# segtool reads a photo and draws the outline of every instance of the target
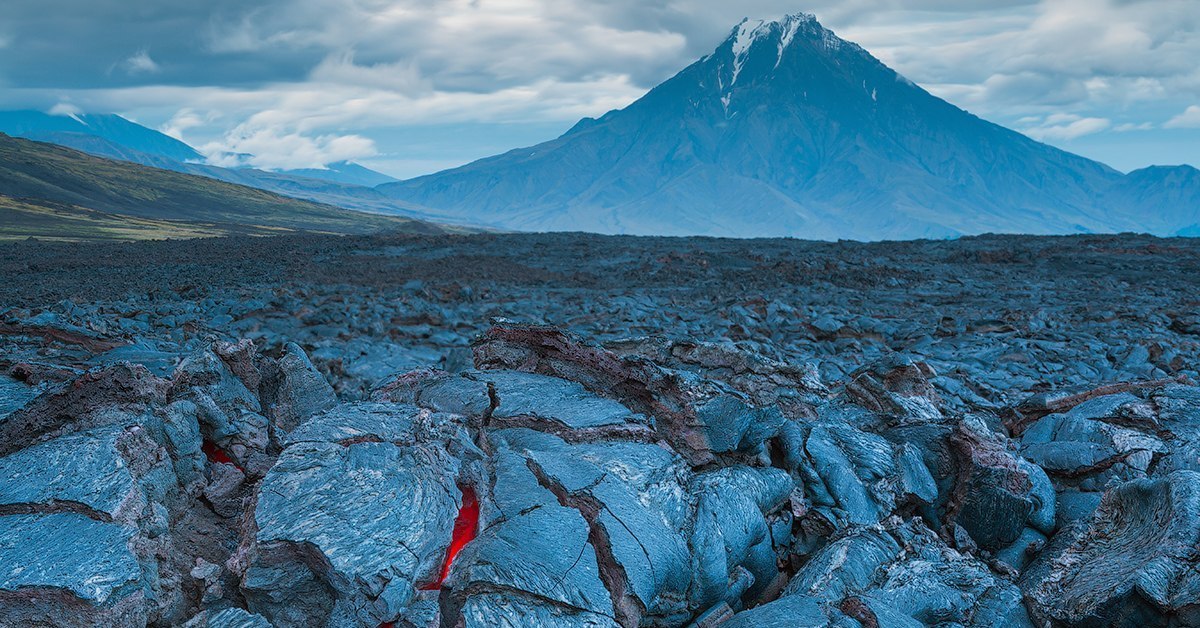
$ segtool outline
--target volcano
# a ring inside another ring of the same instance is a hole
[[[511,229],[655,235],[774,236],[866,240],[953,237],[987,232],[1057,234],[1141,230],[1147,227],[1121,199],[1186,197],[1158,191],[1130,194],[1124,175],[1103,164],[1052,147],[975,116],[935,96],[890,69],[858,45],[839,38],[808,14],[771,21],[740,23],[711,55],[705,56],[624,109],[581,121],[560,138],[434,174],[377,188],[394,199],[423,206],[446,217]],[[1200,208],[1190,205],[1168,211],[1185,217],[1153,227],[1163,236],[1197,223]]]

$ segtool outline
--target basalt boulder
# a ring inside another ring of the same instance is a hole
[[[1164,477],[1129,481],[1107,491],[1093,514],[1062,533],[1024,574],[1021,584],[1034,617],[1061,626],[1189,626],[1200,622],[1200,576],[1195,567],[1200,558],[1200,472],[1176,471]]]

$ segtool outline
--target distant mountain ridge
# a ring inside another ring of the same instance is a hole
[[[181,163],[204,161],[204,157],[192,147],[181,141],[128,120],[116,114],[91,114],[87,113],[54,115],[36,111],[0,111],[0,131],[11,136],[66,145],[76,142],[89,142],[92,137],[106,140],[109,145],[140,154],[151,155]]]
[[[1129,204],[1136,198],[1187,199],[1190,193],[1138,192],[1139,181],[1153,186],[1164,184],[1135,174],[1127,177],[1100,163],[1040,143],[968,113],[932,95],[885,66],[860,47],[837,37],[810,15],[794,15],[775,22],[744,22],[715,50],[624,109],[582,121],[560,138],[446,171],[376,188],[394,199],[431,209],[432,214],[522,230],[569,230],[658,235],[773,236],[866,240],[952,237],[987,232],[1048,234],[1144,230],[1148,224]],[[1200,222],[1200,207],[1185,204],[1163,212],[1175,218],[1155,222],[1155,233],[1167,236]]]
[[[207,178],[93,156],[69,148],[0,134],[0,240],[30,237],[71,240],[185,238],[235,234],[268,235],[299,231],[355,235],[380,231],[443,232],[442,227],[398,217],[367,214],[277,195],[266,191]]]
[[[1136,231],[1147,231],[1160,235],[1175,235],[1193,237],[1200,237],[1200,170],[1190,165],[1177,166],[1154,166],[1133,171],[1118,180],[1103,193],[1102,201],[1105,206],[1118,208],[1139,220],[1140,224]]]
[[[344,184],[371,187],[398,181],[398,179],[370,169],[359,164],[347,161],[339,161],[328,164],[322,169],[311,168],[280,171],[284,174],[295,176],[326,180]]]
[[[330,196],[343,196],[345,186],[373,187],[396,179],[352,162],[340,161],[316,168],[272,172],[248,168],[224,168],[207,165],[204,155],[184,142],[114,114],[92,114],[54,115],[37,111],[0,111],[0,132],[11,136],[57,144],[99,156],[256,187],[320,202],[328,202]],[[347,208],[387,213],[403,213],[403,207],[392,207],[393,203],[382,202],[370,207],[358,204]],[[356,194],[352,190],[345,194],[348,205]]]

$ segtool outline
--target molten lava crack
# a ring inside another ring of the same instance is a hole
[[[422,590],[439,590],[447,577],[454,560],[463,547],[476,537],[480,509],[478,500],[474,489],[469,486],[459,486],[462,497],[462,503],[455,522],[450,543],[440,576],[436,581],[421,587]]]

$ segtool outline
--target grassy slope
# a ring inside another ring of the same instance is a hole
[[[262,235],[292,231],[305,231],[352,234],[387,230],[441,232],[439,227],[408,219],[362,213],[281,196],[269,192],[201,177],[100,158],[59,146],[13,138],[0,133],[0,240],[31,236],[58,239],[137,239],[197,237],[243,233]]]
[[[268,235],[288,232],[286,230],[247,226],[216,225],[209,223],[169,221],[107,213],[84,208],[31,199],[16,199],[0,195],[0,241],[22,239],[33,237],[41,240],[60,241],[176,239],[211,237],[241,234]]]

